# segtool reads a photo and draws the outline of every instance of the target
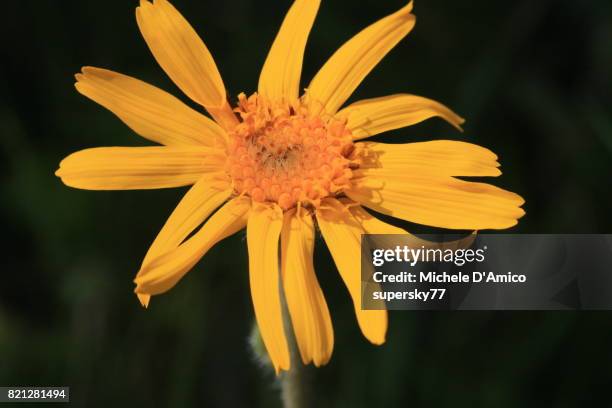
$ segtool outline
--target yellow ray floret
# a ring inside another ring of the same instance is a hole
[[[75,85],[78,91],[113,112],[125,123],[137,133],[151,141],[165,145],[203,145],[212,147],[223,145],[227,137],[225,132],[217,123],[194,110],[170,94],[144,82],[128,76],[108,70],[92,67],[84,67],[81,73],[76,75],[77,82]]]
[[[277,36],[270,50],[260,74],[258,92],[264,97],[270,100],[281,101],[294,105],[298,100],[303,57],[307,40],[320,4],[320,0],[296,0],[288,12]]]
[[[324,111],[333,115],[349,97],[367,75],[401,39],[411,31],[415,24],[416,19],[412,12],[412,1],[410,3],[398,11],[382,19],[363,30],[343,45],[326,63],[314,77],[307,89],[307,98],[310,103],[316,105],[322,105]]]
[[[366,138],[388,131],[413,125],[433,117],[440,117],[455,127],[460,130],[464,120],[445,106],[436,101],[413,95],[400,94],[363,100],[352,104],[338,112],[338,116],[347,118],[347,126],[351,131],[355,140]]]
[[[61,162],[56,174],[67,185],[74,187],[95,190],[148,189],[154,189],[183,186],[192,184],[199,180],[204,174],[218,171],[223,162],[223,154],[220,150],[203,147],[185,147],[152,146],[148,147],[106,147],[86,149],[72,154],[67,157]]]
[[[312,216],[304,211],[299,212],[294,209],[285,213],[283,227],[281,235],[281,274],[289,311],[301,357],[304,364],[313,362],[317,367],[327,363],[333,350],[334,338],[331,318],[326,301],[314,271],[313,258],[315,231]]]
[[[282,210],[277,206],[257,205],[250,214],[247,227],[247,240],[249,256],[249,271],[251,294],[256,317],[261,336],[277,373],[281,370],[287,370],[290,366],[289,354],[283,321],[279,288],[278,245],[283,222]]]
[[[247,222],[250,206],[249,200],[239,197],[231,200],[214,213],[194,235],[175,249],[156,257],[143,265],[134,281],[136,285],[136,293],[151,295],[159,294],[168,290],[176,284],[201,258],[210,248],[218,242],[244,228]]]
[[[384,344],[387,328],[387,312],[383,310],[361,310],[361,262],[360,253],[361,235],[365,232],[345,206],[335,199],[326,199],[323,207],[317,213],[317,220],[324,239],[329,248],[337,268],[352,298],[359,325],[365,337],[374,344]]]

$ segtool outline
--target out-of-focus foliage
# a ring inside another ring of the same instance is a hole
[[[146,144],[104,109],[80,96],[73,88],[73,76],[83,64],[110,68],[150,82],[183,97],[155,63],[139,34],[133,14],[137,2],[49,1],[8,2],[3,8],[0,119],[0,219],[3,241],[0,272],[0,385],[70,385],[74,406],[105,407],[120,401],[141,406],[279,406],[272,373],[257,366],[247,345],[252,322],[244,235],[236,235],[214,248],[193,271],[168,294],[154,298],[148,311],[141,308],[133,294],[131,281],[148,246],[184,190],[109,192],[89,192],[65,188],[53,174],[62,156],[84,147]],[[433,121],[387,135],[382,140],[408,141],[447,138],[472,141],[498,152],[504,173],[495,183],[525,196],[527,215],[513,232],[610,232],[612,135],[612,4],[609,0],[426,1],[416,2],[417,27],[366,80],[352,100],[401,92],[415,93],[444,102],[468,120],[463,135],[442,122]],[[497,407],[536,406],[578,407],[594,401],[609,401],[612,313],[542,312],[533,313],[391,312],[387,345],[377,349],[361,338],[344,288],[323,245],[316,250],[317,271],[331,308],[336,332],[336,345],[331,364],[315,372],[312,386],[320,406],[493,406]],[[260,68],[290,1],[241,0],[226,2],[175,0],[176,6],[188,17],[211,49],[231,94],[255,91]],[[337,47],[365,25],[403,5],[400,0],[351,2],[324,1],[307,49],[302,87]]]

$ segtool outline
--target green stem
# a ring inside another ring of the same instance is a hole
[[[278,383],[281,391],[281,397],[284,408],[304,408],[312,406],[312,394],[310,391],[310,376],[312,372],[311,368],[302,363],[297,343],[295,337],[284,293],[281,286],[280,291],[281,306],[284,328],[290,356],[290,370],[282,372],[277,378]],[[271,361],[261,338],[257,323],[255,322],[251,333],[249,342],[252,350],[258,361],[261,366],[267,368],[271,368]]]
[[[310,402],[309,385],[309,368],[302,363],[291,322],[287,305],[283,290],[281,290],[281,303],[285,332],[289,349],[291,366],[290,370],[282,373],[279,377],[279,381],[281,386],[281,396],[284,408],[305,408],[311,406]]]

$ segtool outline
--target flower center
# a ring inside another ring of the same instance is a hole
[[[230,176],[236,193],[250,196],[254,202],[275,202],[284,210],[294,207],[299,203],[318,207],[322,198],[337,194],[349,185],[352,174],[348,157],[354,148],[351,132],[346,128],[344,121],[312,114],[303,106],[291,107],[285,104],[276,104],[268,102],[255,93],[248,98],[240,93],[237,111],[242,120],[230,134],[226,170]]]

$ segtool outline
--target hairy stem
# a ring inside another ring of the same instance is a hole
[[[291,322],[290,316],[281,282],[280,293],[282,314],[284,327],[290,355],[290,370],[282,372],[277,378],[277,382],[280,388],[282,401],[285,408],[302,408],[311,407],[313,400],[310,385],[310,377],[312,373],[312,369],[302,363],[301,358]],[[269,356],[264,345],[256,322],[254,322],[253,328],[249,340],[250,345],[256,359],[262,368],[270,369],[272,366]]]
[[[284,408],[303,408],[312,406],[309,390],[310,381],[309,380],[309,368],[302,363],[291,322],[287,305],[283,290],[281,288],[281,304],[285,331],[289,349],[291,366],[290,370],[281,374],[279,380],[281,387],[281,395]]]

